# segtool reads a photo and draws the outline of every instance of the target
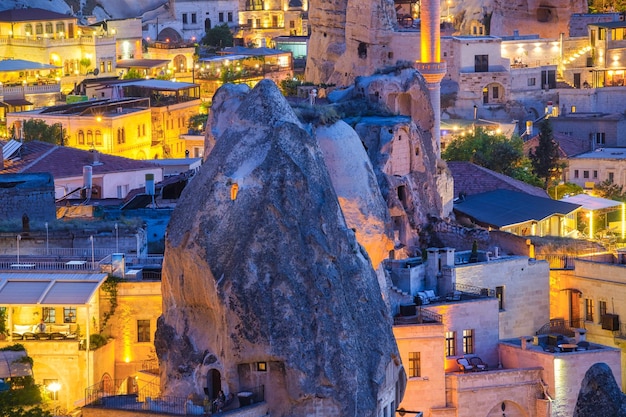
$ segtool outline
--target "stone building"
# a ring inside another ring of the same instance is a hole
[[[0,175],[0,218],[4,221],[13,222],[46,222],[54,220],[56,217],[54,202],[55,197],[54,192],[54,180],[51,174],[47,173],[32,173],[30,174],[8,174]],[[4,160],[0,151],[0,174],[1,174],[4,167]]]

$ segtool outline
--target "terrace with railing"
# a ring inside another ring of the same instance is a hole
[[[251,388],[247,388],[235,394],[229,394],[224,404],[219,404],[214,401],[210,401],[208,396],[201,400],[192,400],[191,397],[160,396],[160,389],[158,385],[151,383],[147,383],[135,392],[129,392],[124,380],[109,380],[100,382],[86,389],[85,395],[86,405],[83,409],[83,416],[89,416],[91,408],[102,408],[106,409],[136,411],[134,410],[148,411],[172,415],[222,415],[237,416],[237,410],[255,407],[266,408],[264,386],[262,385]],[[267,411],[259,410],[260,416]]]

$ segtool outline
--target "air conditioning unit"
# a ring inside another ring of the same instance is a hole
[[[601,324],[602,322],[602,329],[607,330],[614,331],[618,331],[620,327],[619,320],[619,315],[611,314],[606,314],[602,316]]]

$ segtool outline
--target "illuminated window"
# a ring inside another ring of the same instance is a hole
[[[45,323],[55,323],[56,321],[56,312],[54,307],[43,307],[42,310],[42,317]]]
[[[421,375],[420,352],[409,352],[409,365],[408,376],[409,378],[414,377],[420,377]]]
[[[265,362],[257,362],[257,371],[262,372],[266,372],[267,370],[267,363]]]
[[[47,22],[45,26],[45,32],[48,34],[52,34],[53,32],[53,24],[51,22]]]
[[[456,352],[455,346],[455,342],[456,336],[454,331],[449,331],[451,332],[446,332],[445,337],[445,342],[446,356],[455,356]]]
[[[30,24],[26,24],[25,27],[25,31],[27,35],[32,35],[33,31],[32,33],[32,25]]]
[[[589,299],[585,299],[585,320],[588,321],[592,321],[594,320],[593,307],[593,300],[588,298]]]
[[[56,32],[58,33],[65,32],[65,26],[63,22],[58,22],[56,25]]]
[[[499,303],[499,310],[504,310],[504,288],[503,286],[499,286],[497,287],[496,288],[496,298],[498,299]]]
[[[474,353],[473,334],[473,330],[471,329],[466,329],[468,330],[463,330],[463,350],[464,354],[470,354]]]
[[[41,23],[37,23],[39,24],[36,24],[36,34],[39,35],[43,34],[43,25]]]
[[[63,308],[63,312],[64,322],[67,323],[76,323],[76,308],[74,307],[65,307]]]
[[[576,106],[571,106],[571,113],[575,113],[576,111]]]
[[[150,332],[150,320],[137,320],[137,334],[138,336],[137,341],[140,342],[149,342],[151,341]]]
[[[49,400],[58,400],[59,383],[58,380],[54,379],[44,379],[43,382],[43,386],[47,395]]]
[[[112,63],[111,61],[107,61],[107,72],[111,72],[112,70]]]

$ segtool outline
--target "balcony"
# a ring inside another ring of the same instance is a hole
[[[140,388],[135,392],[120,393],[120,388],[124,386],[126,380],[120,381],[103,381],[86,389],[86,398],[87,406],[83,408],[83,416],[88,417],[102,414],[97,409],[117,410],[116,415],[135,415],[135,411],[159,413],[170,415],[210,415],[215,416],[226,415],[230,416],[247,415],[264,415],[268,412],[263,385],[252,388],[248,388],[236,394],[230,393],[222,405],[208,398],[192,400],[188,397],[160,396],[160,389],[157,385],[149,383]]]

